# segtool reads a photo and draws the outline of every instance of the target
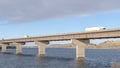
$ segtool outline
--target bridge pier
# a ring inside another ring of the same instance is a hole
[[[20,55],[21,53],[22,55],[22,45],[17,45],[16,48],[16,54]]]
[[[46,49],[46,45],[50,43],[48,42],[40,42],[38,41],[34,43],[37,45],[38,45],[38,56],[43,57],[45,57]]]
[[[88,45],[89,44],[89,40],[82,40],[72,39],[73,46],[74,44],[76,47],[76,59],[86,58],[85,57],[85,45]]]
[[[17,55],[21,55],[22,53],[22,45],[26,44],[24,43],[13,43],[16,47],[16,53]]]
[[[6,53],[7,50],[7,46],[10,44],[2,44],[2,53]]]

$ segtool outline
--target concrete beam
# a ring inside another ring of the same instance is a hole
[[[90,44],[90,40],[87,39],[83,40],[78,40],[84,43],[85,44]]]
[[[89,41],[88,43],[89,40],[82,40],[72,39],[73,46],[74,44],[76,47],[76,59],[83,58],[85,57],[85,46],[88,45]]]
[[[48,43],[50,42],[40,42],[38,41],[34,43],[37,45],[38,45],[38,56],[43,57],[45,57],[46,49],[46,45],[50,44]]]

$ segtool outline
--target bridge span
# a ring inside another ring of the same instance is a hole
[[[0,40],[0,44],[2,47],[2,51],[3,53],[6,52],[6,47],[11,44],[16,45],[16,52],[17,54],[21,54],[22,52],[22,45],[25,45],[26,42],[35,42],[36,46],[37,44],[39,49],[38,54],[38,55],[42,57],[45,56],[45,47],[46,49],[45,45],[48,45],[50,41],[54,41],[67,40],[72,40],[72,43],[70,43],[76,46],[76,58],[85,57],[85,50],[84,45],[89,45],[90,43],[90,39],[94,39],[109,38],[120,38],[120,29],[116,29],[114,30],[103,30],[101,31],[87,32],[74,33],[68,34],[62,34],[58,35],[44,36],[32,37],[24,38],[8,39],[6,39]]]

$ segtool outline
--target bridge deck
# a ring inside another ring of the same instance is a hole
[[[24,38],[9,39],[0,40],[0,43],[5,43],[20,42],[27,42],[42,41],[54,41],[63,40],[78,39],[93,39],[108,38],[120,38],[120,29],[116,29],[114,30],[105,30],[101,31],[89,32],[73,33],[69,34],[61,34],[57,35],[43,36],[34,37]]]

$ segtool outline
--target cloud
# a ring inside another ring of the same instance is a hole
[[[0,20],[3,20],[15,23],[16,22],[24,22],[38,20],[48,19],[50,18],[63,17],[68,16],[81,15],[81,16],[89,14],[87,15],[90,15],[96,13],[107,12],[112,11],[116,11],[120,10],[120,0],[0,0]]]

